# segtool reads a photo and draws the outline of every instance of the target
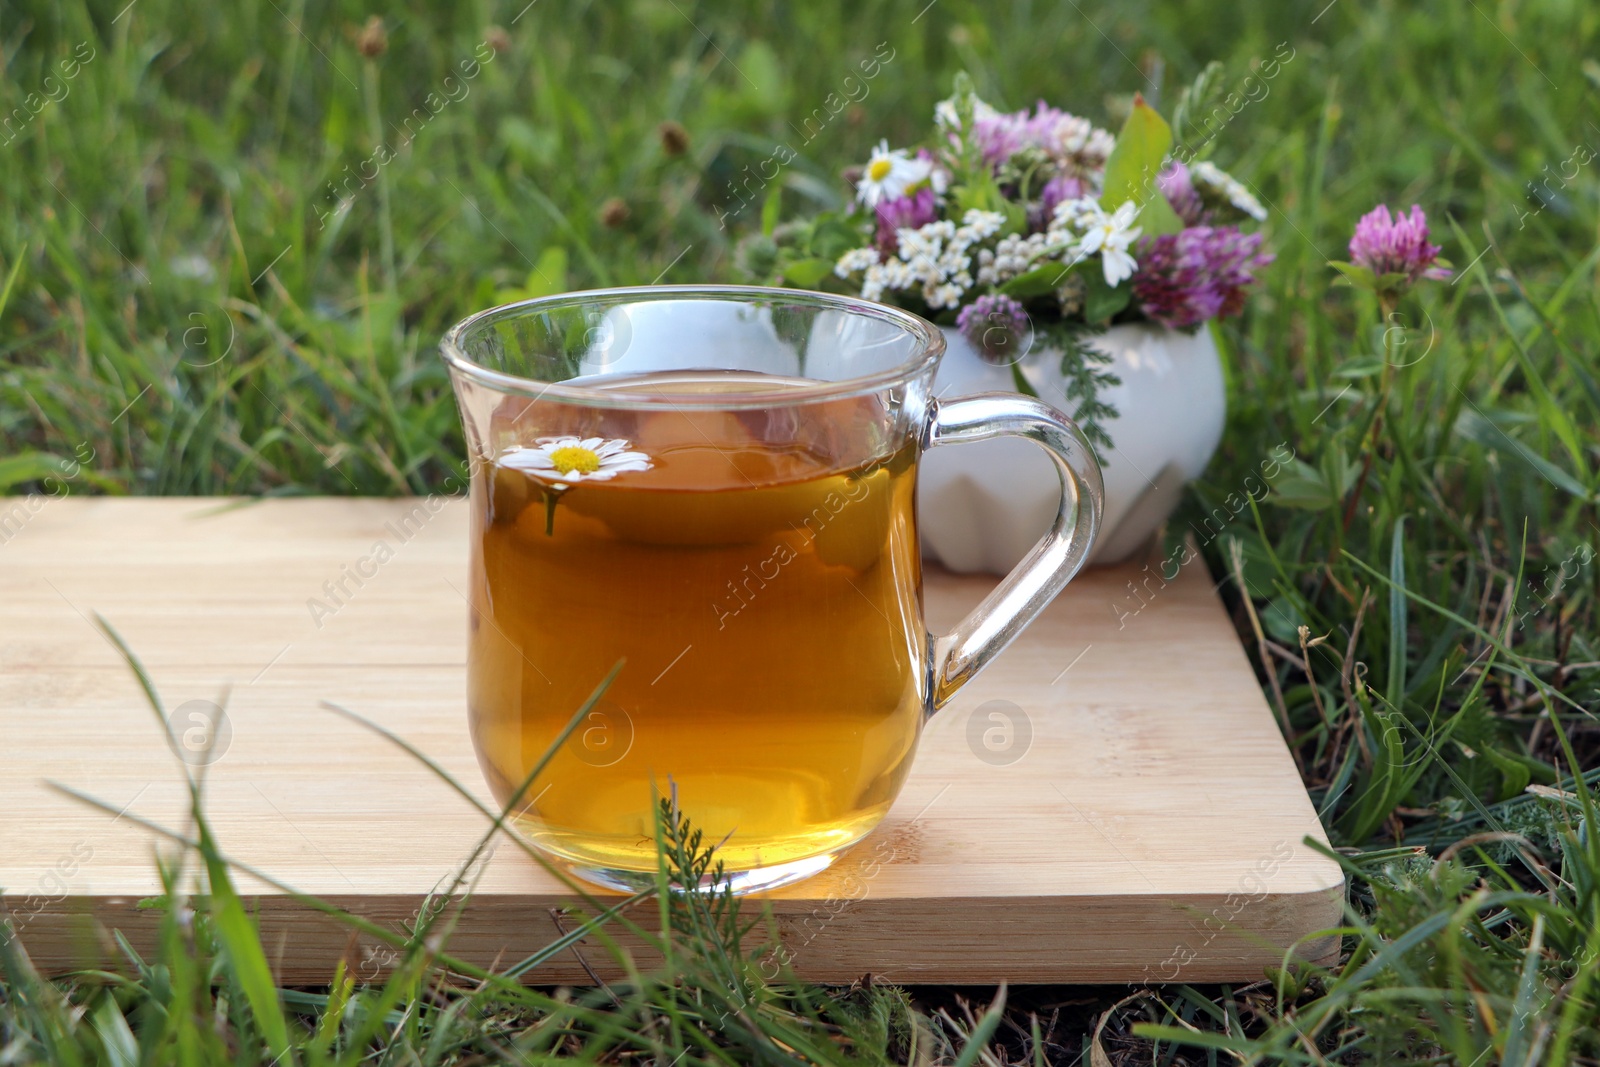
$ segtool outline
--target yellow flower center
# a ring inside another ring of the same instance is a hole
[[[556,470],[563,474],[575,472],[592,473],[600,468],[600,458],[594,451],[577,445],[568,445],[553,450],[550,454],[550,459]]]
[[[867,172],[869,179],[875,182],[881,182],[889,176],[893,166],[892,161],[886,158],[878,158],[869,164]]]

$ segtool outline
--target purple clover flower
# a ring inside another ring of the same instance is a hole
[[[1205,206],[1199,193],[1195,188],[1186,165],[1178,160],[1174,162],[1157,176],[1157,186],[1185,225],[1192,227],[1201,225],[1204,220]]]
[[[973,123],[973,139],[979,148],[983,160],[992,166],[997,166],[1027,146],[1026,118],[1027,112],[1023,111],[1014,114],[997,112],[976,116]]]
[[[1049,179],[1040,191],[1040,199],[1037,209],[1030,212],[1030,228],[1035,231],[1041,231],[1047,229],[1053,217],[1055,209],[1060,203],[1090,195],[1090,189],[1083,180],[1074,176],[1058,175]]]
[[[1240,314],[1248,287],[1256,282],[1256,272],[1274,260],[1272,254],[1260,252],[1261,234],[1242,234],[1236,227],[1197,227],[1140,241],[1137,252],[1138,268],[1132,280],[1134,296],[1146,317],[1173,329],[1191,329],[1210,319]]]
[[[1069,162],[1079,168],[1090,170],[1103,167],[1114,139],[1105,131],[1098,130],[1086,119],[1039,101],[1031,115],[1026,109],[1012,113],[1000,112],[987,108],[973,119],[973,137],[985,162],[996,167],[1023,149],[1035,148],[1056,159]]]
[[[957,327],[987,361],[1003,364],[1012,363],[1024,353],[1023,344],[1029,322],[1026,312],[1018,301],[1005,295],[982,295],[962,309],[957,318]]]
[[[1440,279],[1450,277],[1451,271],[1435,265],[1441,247],[1429,243],[1426,217],[1421,208],[1413,203],[1409,214],[1392,215],[1387,205],[1380,204],[1358,221],[1348,249],[1352,262],[1371,271],[1377,279],[1387,274],[1402,274],[1405,280],[1399,288],[1408,288],[1423,278]]]
[[[883,256],[891,256],[896,253],[898,245],[897,231],[904,228],[916,229],[938,219],[938,194],[930,184],[925,184],[912,194],[880,202],[875,209],[877,222],[875,243]]]

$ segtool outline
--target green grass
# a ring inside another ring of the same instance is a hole
[[[0,1006],[0,1061],[214,1062],[319,1062],[456,1063],[503,1055],[687,1063],[930,1062],[987,1063],[1447,1062],[1600,1063],[1600,854],[1589,774],[1600,766],[1597,512],[1600,406],[1600,168],[1574,150],[1599,145],[1600,11],[1577,0],[1238,4],[1215,0],[1108,4],[816,3],[766,11],[672,1],[447,5],[388,17],[388,51],[368,59],[356,47],[368,9],[285,0],[216,5],[121,0],[105,5],[10,3],[0,27],[4,116],[0,123],[0,483],[16,491],[171,493],[413,493],[442,485],[463,446],[435,342],[444,326],[508,292],[733,277],[738,236],[758,227],[763,190],[749,181],[781,141],[798,153],[779,178],[787,215],[839,196],[838,171],[880,138],[913,139],[961,68],[995,104],[1017,108],[1041,96],[1112,125],[1136,88],[1171,112],[1178,90],[1213,59],[1243,95],[1252,62],[1280,56],[1281,70],[1217,136],[1212,154],[1273,206],[1268,240],[1279,257],[1247,315],[1224,329],[1232,406],[1223,448],[1171,527],[1197,529],[1323,820],[1352,877],[1344,960],[1329,972],[1296,967],[1248,986],[1022,991],[989,1013],[993,991],[956,991],[826,990],[750,974],[759,928],[733,942],[718,904],[664,901],[676,969],[564,996],[465,971],[403,938],[404,964],[387,984],[265,994],[254,948],[203,836],[173,872],[160,957],[62,983],[40,981],[8,938]],[[1368,297],[1330,284],[1355,219],[1378,201],[1423,204],[1460,275],[1405,299],[1388,325]],[[883,41],[894,58],[808,142],[802,129]],[[202,867],[212,891],[187,927],[179,904]],[[1297,459],[1264,491],[1253,476],[1285,446]],[[391,161],[357,179],[376,142],[408,139]],[[688,151],[674,155],[658,129],[667,120],[688,131]],[[428,92],[458,96],[422,122]],[[458,64],[488,56],[468,82]]]

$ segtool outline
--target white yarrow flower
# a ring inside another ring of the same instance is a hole
[[[621,473],[650,470],[652,465],[647,454],[630,450],[630,442],[622,439],[580,438],[573,436],[539,438],[538,448],[515,447],[500,456],[497,461],[500,465],[568,484],[586,480],[607,480]]]
[[[917,228],[902,228],[897,231],[897,255],[877,262],[874,249],[856,250],[845,254],[836,265],[835,273],[842,277],[851,276],[863,266],[861,297],[879,301],[887,290],[918,290],[932,309],[959,307],[962,296],[973,287],[975,263],[974,246],[1002,226],[1004,218],[996,213],[968,211],[961,227],[949,220],[939,220]],[[868,264],[868,252],[874,260]]]
[[[887,285],[888,279],[886,267],[880,265],[874,265],[866,270],[863,279],[860,295],[864,300],[879,301]]]
[[[1114,287],[1131,276],[1138,265],[1127,249],[1141,233],[1141,228],[1132,225],[1138,214],[1138,207],[1132,200],[1124,202],[1115,212],[1103,215],[1091,223],[1078,243],[1077,250],[1080,258],[1096,254],[1101,255],[1103,274],[1107,284]]]
[[[890,150],[886,139],[881,141],[869,160],[858,183],[857,194],[859,200],[869,208],[874,208],[881,202],[902,197],[911,186],[930,178],[933,168],[930,161],[912,158],[905,149]]]
[[[968,244],[976,243],[992,236],[999,231],[1006,221],[1004,213],[970,209],[963,215],[963,226],[957,230],[957,237],[964,240]]]
[[[1226,200],[1232,206],[1243,214],[1258,221],[1265,221],[1269,215],[1266,207],[1240,182],[1209,161],[1201,161],[1188,165],[1192,183],[1199,187],[1203,195],[1208,193]]]
[[[845,278],[855,273],[865,271],[879,263],[880,257],[877,247],[864,247],[851,250],[842,255],[836,264],[834,272],[838,277]]]

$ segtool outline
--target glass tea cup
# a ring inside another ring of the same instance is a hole
[[[945,339],[930,322],[891,307],[821,293],[733,286],[665,286],[566,294],[489,309],[453,326],[441,344],[461,409],[472,468],[468,708],[473,743],[490,788],[524,838],[582,878],[622,891],[652,884],[657,866],[655,817],[664,795],[713,843],[736,893],[770,888],[820,871],[883,819],[909,773],[922,722],[997,655],[1054,597],[1085,562],[1102,512],[1102,479],[1091,448],[1071,420],[1034,398],[995,393],[939,402],[931,389]],[[914,492],[919,458],[925,448],[1010,435],[1034,440],[1057,462],[1063,494],[1056,523],[1021,564],[950,634],[930,636],[924,627]],[[617,675],[527,788],[516,795],[581,706],[621,660]]]

